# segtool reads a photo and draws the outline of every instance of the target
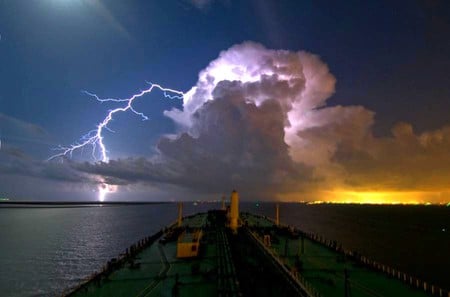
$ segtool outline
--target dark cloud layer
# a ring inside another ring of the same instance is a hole
[[[36,160],[22,150],[16,147],[12,147],[8,145],[4,145],[0,151],[0,175],[9,175],[24,176],[40,178],[73,183],[89,183],[96,184],[93,178],[76,169],[71,160],[68,160],[56,162],[49,162]]]

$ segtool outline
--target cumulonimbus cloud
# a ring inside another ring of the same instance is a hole
[[[157,146],[159,154],[154,160],[143,159],[120,160],[104,164],[81,166],[80,170],[108,177],[111,181],[148,182],[170,183],[202,191],[217,192],[233,187],[238,187],[259,196],[273,196],[285,193],[306,193],[320,190],[349,189],[366,191],[383,189],[393,190],[446,191],[445,179],[450,175],[449,157],[446,153],[450,148],[450,136],[447,128],[418,135],[414,134],[409,124],[394,127],[392,136],[377,138],[373,136],[374,112],[360,106],[326,106],[327,101],[334,92],[336,79],[318,56],[301,51],[270,50],[257,43],[247,42],[224,51],[200,73],[197,84],[189,90],[184,98],[183,110],[173,109],[164,113],[180,126],[180,132],[170,137],[162,137]],[[420,178],[425,172],[432,173],[433,178]]]
[[[445,179],[449,176],[450,168],[447,153],[450,148],[448,128],[416,135],[412,131],[411,126],[406,124],[395,127],[392,135],[379,138],[373,136],[372,129],[375,113],[361,106],[327,106],[327,101],[334,92],[336,79],[318,56],[303,51],[297,52],[268,49],[259,44],[247,42],[224,51],[200,73],[197,84],[189,90],[184,98],[183,110],[173,109],[164,113],[179,125],[181,132],[170,137],[162,137],[157,146],[159,152],[158,161],[143,159],[114,162],[110,164],[90,165],[88,171],[122,180],[167,182],[204,191],[219,191],[232,187],[239,187],[260,196],[264,194],[272,196],[285,193],[306,193],[320,190],[351,189],[364,191],[377,190],[391,190],[446,191]],[[438,172],[441,178],[424,178],[418,181],[425,172]]]
[[[71,168],[82,173],[111,184],[125,185],[129,184],[174,185],[205,193],[219,193],[235,187],[250,194],[255,198],[271,198],[294,194],[296,200],[320,199],[317,193],[325,191],[420,191],[432,193],[449,193],[450,163],[450,127],[416,134],[410,124],[402,123],[394,127],[391,134],[383,137],[375,137],[372,132],[375,113],[362,106],[329,106],[327,102],[335,90],[336,79],[318,56],[302,51],[271,50],[257,43],[245,42],[222,52],[199,75],[197,83],[184,95],[183,109],[167,110],[164,114],[179,125],[179,133],[161,137],[157,145],[158,154],[150,158],[136,158],[112,160],[108,163],[71,163]],[[430,196],[448,199],[440,195]]]

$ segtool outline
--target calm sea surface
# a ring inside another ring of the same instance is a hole
[[[176,204],[146,205],[89,207],[17,208],[0,208],[0,296],[54,296],[59,294],[66,288],[76,285],[80,280],[99,268],[109,259],[116,256],[131,244],[144,237],[152,234],[176,219]],[[305,231],[318,233],[329,239],[337,240],[349,249],[357,250],[377,260],[398,268],[450,289],[450,208],[430,206],[369,206],[281,204],[280,209],[282,222],[299,227]],[[274,204],[243,203],[242,209],[273,217]],[[184,207],[185,214],[199,212],[219,205],[205,204],[196,206],[189,204]]]

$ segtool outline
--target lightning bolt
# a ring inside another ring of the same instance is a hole
[[[120,107],[110,110],[104,119],[97,125],[96,129],[90,131],[81,137],[79,141],[69,146],[59,146],[53,150],[56,150],[60,152],[48,158],[48,161],[59,157],[68,156],[72,157],[74,151],[81,150],[88,146],[92,146],[92,158],[97,161],[96,152],[100,155],[101,161],[107,163],[109,160],[108,151],[103,141],[104,137],[103,134],[104,130],[113,131],[109,129],[108,125],[113,118],[113,116],[117,113],[130,111],[142,118],[142,120],[148,120],[148,118],[145,114],[134,109],[133,102],[137,99],[151,92],[155,89],[158,89],[163,92],[165,98],[174,99],[183,99],[185,93],[174,89],[166,88],[156,83],[146,82],[150,87],[135,94],[128,98],[123,99],[109,98],[101,98],[95,94],[87,91],[81,91],[85,94],[93,98],[102,103],[107,102],[125,103],[124,107]]]

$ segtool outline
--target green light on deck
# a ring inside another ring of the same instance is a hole
[[[260,204],[258,203],[254,204],[257,206],[255,207],[259,207]]]
[[[2,198],[4,197],[0,198],[0,201],[9,201],[9,198]]]

